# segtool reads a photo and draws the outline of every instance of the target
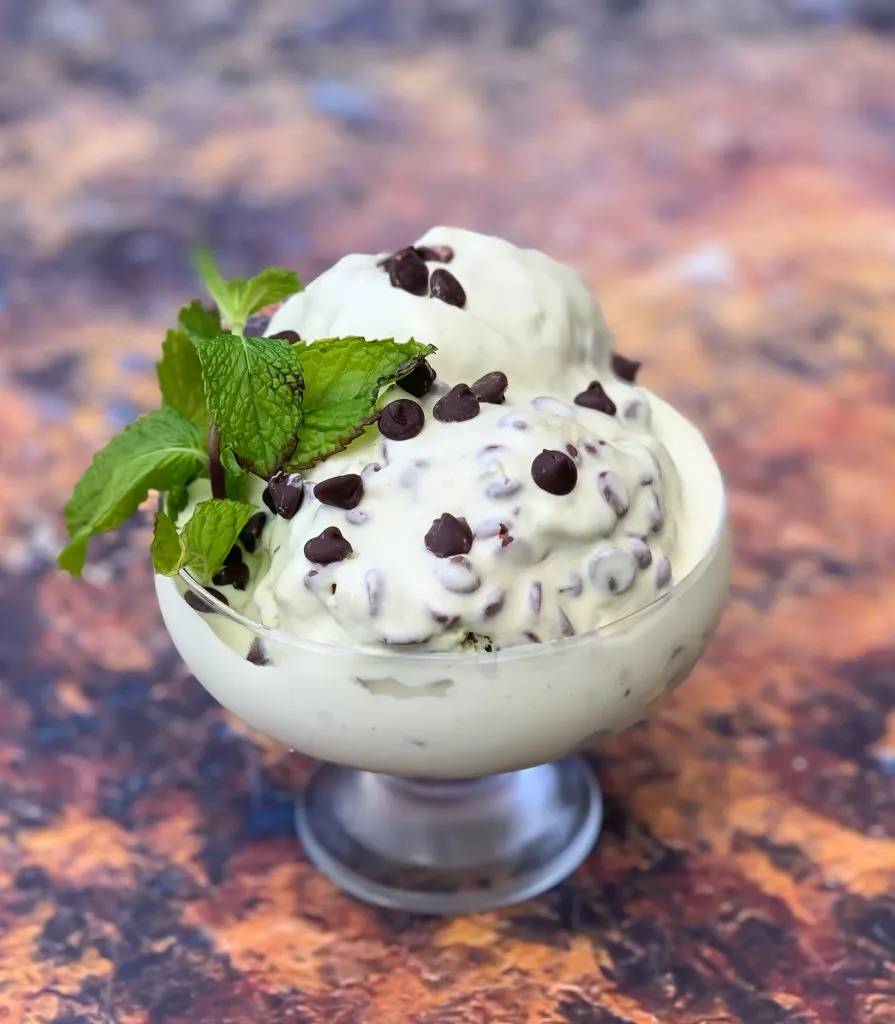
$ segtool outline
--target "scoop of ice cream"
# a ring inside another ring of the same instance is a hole
[[[483,361],[492,366],[513,367],[516,392],[560,388],[571,367],[588,365],[606,371],[612,343],[599,308],[588,288],[572,269],[537,250],[520,248],[502,239],[456,228],[434,227],[401,254],[347,255],[287,302],[273,316],[267,334],[293,329],[305,340],[354,335],[403,341],[412,338],[438,347],[436,369],[445,380],[470,383],[483,373]]]
[[[372,436],[322,464],[309,474],[308,495],[294,519],[277,519],[265,534],[272,565],[253,595],[262,621],[291,633],[334,644],[381,644],[439,650],[508,646],[529,642],[543,642],[595,628],[650,603],[670,584],[679,490],[677,475],[661,444],[612,415],[549,396],[516,399],[512,375],[504,404],[481,403],[468,420],[441,419],[446,390],[442,386],[419,401],[426,417],[422,431],[405,441]],[[392,401],[411,401],[393,392]]]

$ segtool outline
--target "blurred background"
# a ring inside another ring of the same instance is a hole
[[[670,1022],[703,1020],[887,1022],[895,941],[892,866],[895,861],[895,655],[892,640],[895,531],[886,495],[895,477],[895,1],[872,0],[194,0],[0,0],[0,832],[0,906],[18,914],[5,944],[4,998],[29,1004],[38,1020],[93,1022],[100,997],[160,1020],[261,1020],[307,956],[301,1020],[391,1020],[415,984],[404,941],[433,977],[517,1021],[529,1006],[558,1007],[556,1020],[621,1022],[638,1005]],[[737,547],[733,598],[716,639],[691,681],[649,722],[608,743],[599,763],[609,814],[591,866],[554,898],[482,925],[473,945],[516,967],[529,988],[432,939],[435,925],[392,925],[338,898],[295,853],[291,797],[303,766],[220,712],[174,657],[151,596],[145,521],[95,543],[84,583],[51,568],[62,537],[61,504],[96,448],[158,398],[153,369],[165,327],[196,287],[184,258],[189,241],[209,241],[231,275],[292,264],[307,281],[345,252],[393,250],[439,222],[502,234],[574,264],[597,292],[624,354],[645,359],[642,381],[680,406],[707,434],[728,479]],[[584,986],[561,929],[594,934],[619,1000],[607,1018],[559,993],[533,1003],[545,975]],[[681,920],[681,904],[712,942],[705,957]]]

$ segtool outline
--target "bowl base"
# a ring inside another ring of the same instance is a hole
[[[316,765],[296,808],[297,831],[307,856],[333,882],[358,899],[378,906],[425,914],[463,914],[509,905],[538,895],[560,882],[582,863],[596,841],[602,823],[602,797],[592,769],[579,757],[499,775],[460,780],[406,779],[327,764]]]

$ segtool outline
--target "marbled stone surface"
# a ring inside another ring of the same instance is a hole
[[[623,3],[336,0],[329,4],[10,2],[0,8],[0,947],[0,1021],[34,1024],[293,1022],[297,1024],[891,1024],[895,1017],[895,512],[895,228],[895,16],[884,2]],[[145,520],[103,542],[84,582],[54,571],[64,497],[98,444],[157,398],[151,366],[166,322],[192,288],[182,251],[192,237],[210,240],[234,274],[282,260],[312,276],[345,250],[396,248],[433,222],[456,222],[535,244],[577,265],[601,296],[623,352],[646,359],[643,381],[683,407],[707,432],[728,477],[737,546],[733,598],[713,645],[687,684],[649,722],[606,744],[596,763],[609,800],[606,831],[586,866],[551,895],[508,911],[444,922],[376,912],[347,900],[304,861],[293,837],[291,797],[307,766],[226,716],[185,673],[163,632],[150,587]]]

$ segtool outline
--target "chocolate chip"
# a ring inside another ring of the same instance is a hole
[[[381,610],[381,606],[384,595],[385,585],[383,576],[381,572],[375,569],[370,569],[365,575],[365,586],[369,612],[372,617],[377,616]]]
[[[655,567],[655,578],[657,588],[662,589],[669,585],[671,581],[672,573],[671,564],[669,559],[666,555],[662,555],[656,560]]]
[[[233,545],[224,560],[223,566],[229,566],[243,561],[242,549],[237,545]]]
[[[468,553],[471,549],[473,541],[473,534],[466,520],[455,517],[449,513],[444,513],[433,521],[432,525],[425,535],[424,542],[427,549],[437,557],[444,558]]]
[[[246,319],[243,332],[245,337],[258,337],[263,336],[269,325],[271,317],[265,314],[253,314]]]
[[[658,493],[654,490],[650,490],[647,497],[646,508],[647,520],[651,533],[656,534],[660,533],[664,526],[664,516],[660,499]]]
[[[542,453],[535,457],[531,466],[531,475],[536,485],[541,489],[549,493],[557,495],[564,495],[570,493],[577,484],[577,469],[572,459],[564,452],[545,449]]]
[[[473,593],[480,588],[481,581],[468,558],[462,555],[457,555],[439,563],[434,573],[436,580],[447,590],[454,593],[463,594]]]
[[[269,336],[272,338],[286,340],[291,344],[295,344],[301,341],[300,335],[295,331],[290,329],[286,329]]]
[[[433,262],[450,263],[454,257],[454,251],[450,246],[444,245],[437,245],[435,246],[416,246],[415,251],[419,257],[425,261]]]
[[[641,361],[633,360],[614,352],[612,355],[612,369],[616,376],[628,382],[635,383],[636,376],[642,365]]]
[[[343,536],[337,527],[327,527],[316,537],[309,539],[305,544],[303,550],[306,558],[310,561],[317,564],[326,565],[345,559],[353,550],[350,544]]]
[[[275,514],[286,520],[293,518],[302,505],[304,493],[304,481],[299,473],[283,474],[279,473],[271,477],[262,495],[262,499],[267,506]]]
[[[265,648],[261,639],[256,637],[252,642],[246,656],[246,660],[251,663],[258,666],[263,666],[271,664],[270,658],[267,655]]]
[[[491,404],[502,404],[505,399],[505,395],[508,385],[507,375],[501,371],[493,371],[482,376],[471,385],[471,390],[479,401]]]
[[[406,375],[397,382],[400,388],[417,398],[422,398],[431,390],[436,378],[436,373],[427,361],[423,360]]]
[[[423,428],[425,417],[422,407],[409,399],[396,399],[384,407],[381,411],[378,422],[380,432],[386,437],[392,440],[401,441],[410,439],[418,435]]]
[[[624,593],[632,586],[636,575],[635,559],[632,555],[616,547],[606,546],[596,551],[588,565],[588,572],[592,583],[599,590],[612,595]]]
[[[347,474],[329,478],[314,484],[314,497],[323,504],[347,510],[356,508],[362,499],[364,490],[362,478],[357,474]]]
[[[480,410],[479,401],[468,386],[464,382],[456,385],[443,397],[436,402],[433,408],[433,414],[436,419],[442,422],[460,422],[469,420],[479,415]]]
[[[250,576],[250,571],[248,565],[241,561],[228,565],[224,565],[217,573],[212,576],[212,582],[219,586],[224,586],[231,585],[236,589],[241,591],[245,590],[249,582]]]
[[[652,564],[652,553],[649,547],[643,538],[639,536],[634,536],[629,540],[628,549],[640,569],[646,569]]]
[[[252,553],[256,550],[256,546],[261,537],[267,521],[266,513],[262,512],[258,512],[252,516],[239,534],[239,539],[246,551]]]
[[[486,599],[481,611],[482,619],[490,619],[497,615],[503,608],[505,601],[506,595],[504,590],[495,590]]]
[[[574,400],[575,404],[610,415],[615,415],[617,408],[615,404],[598,381],[592,381],[585,390],[577,395]]]
[[[485,487],[485,493],[487,497],[498,499],[509,497],[518,492],[521,488],[522,484],[518,479],[512,478],[503,478],[488,482]]]
[[[455,276],[446,270],[440,268],[433,271],[429,280],[429,291],[430,297],[438,299],[448,304],[462,309],[466,303],[466,293],[462,286]]]
[[[565,446],[565,450],[577,465],[575,466],[580,466],[582,462],[582,458],[578,449],[573,443],[567,443]]]
[[[413,247],[407,247],[394,253],[380,262],[380,266],[384,268],[388,274],[391,285],[415,295],[424,295],[428,292],[429,273],[425,263],[420,257]]]
[[[615,514],[621,519],[628,513],[630,502],[628,491],[622,479],[616,474],[609,471],[604,471],[599,474],[598,481],[599,490],[603,498]]]
[[[561,637],[570,637],[575,635],[575,630],[569,618],[562,609],[558,609],[557,618]]]
[[[198,612],[211,613],[215,611],[214,607],[199,594],[191,590],[187,590],[183,595],[184,599],[189,606]],[[229,602],[224,594],[212,587],[206,587],[205,591],[224,605],[229,607]]]
[[[457,625],[460,620],[460,616],[452,616],[446,613],[435,611],[430,609],[430,614],[434,621],[445,627],[446,629],[450,629]]]

